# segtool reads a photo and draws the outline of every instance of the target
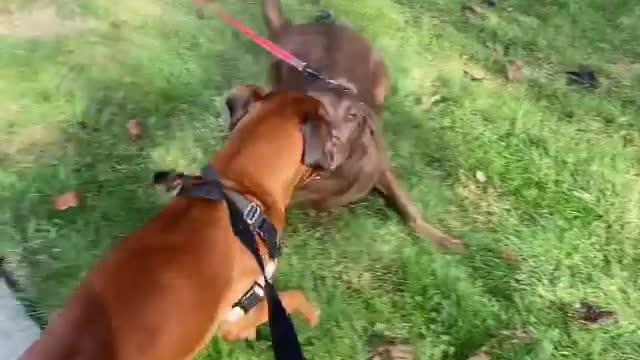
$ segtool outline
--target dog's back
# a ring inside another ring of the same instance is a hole
[[[366,38],[344,25],[320,23],[293,24],[284,16],[280,0],[264,0],[264,13],[271,40],[320,71],[325,75],[355,89],[357,98],[374,110],[379,110],[383,103],[385,95],[389,92],[389,81],[386,66],[381,58],[373,49]],[[272,83],[275,88],[285,90],[308,92],[326,86],[322,81],[305,75],[292,67],[278,61],[272,65]]]
[[[195,344],[206,340],[220,317],[222,296],[229,290],[233,260],[219,255],[242,247],[233,236],[224,204],[195,199],[178,198],[174,200],[144,226],[115,245],[109,255],[100,260],[72,296],[62,311],[51,323],[41,337],[22,355],[21,360],[71,360],[154,359],[183,359],[191,355]]]

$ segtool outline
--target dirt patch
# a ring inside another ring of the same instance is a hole
[[[4,144],[0,152],[0,164],[4,162],[28,162],[33,161],[33,157],[38,153],[37,151],[63,143],[63,134],[57,126],[53,125],[34,125],[25,127],[18,130],[8,132],[0,136],[0,141]]]
[[[640,77],[640,63],[634,61],[628,58],[623,58],[618,61],[608,66],[609,69],[619,82],[627,86],[632,85],[635,78]]]
[[[28,9],[17,9],[16,7],[8,6],[0,9],[0,36],[4,35],[20,37],[37,37],[58,35],[71,33],[87,29],[95,25],[95,21],[79,17],[73,18],[65,18],[61,17],[54,5],[45,5]]]

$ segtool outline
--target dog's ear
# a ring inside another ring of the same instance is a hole
[[[365,130],[369,132],[371,136],[374,136],[377,130],[376,126],[377,122],[377,115],[372,109],[365,105],[366,104],[361,103],[361,108],[363,112],[363,119]]]
[[[323,123],[318,117],[310,116],[306,120],[302,126],[303,137],[304,141],[303,158],[303,163],[307,166],[318,169],[325,170],[333,170],[333,160],[335,157],[332,149],[328,149],[327,143],[330,141],[326,123]]]
[[[251,85],[242,85],[234,88],[227,96],[225,103],[228,113],[228,120],[227,127],[229,132],[233,131],[239,122],[248,112],[251,105],[262,99],[265,96],[266,92],[263,88]]]
[[[332,171],[347,157],[342,155],[335,139],[334,132],[326,116],[327,114],[322,105],[320,105],[320,111],[307,115],[302,126],[304,144],[303,155],[303,163],[307,166],[318,169],[322,171]]]

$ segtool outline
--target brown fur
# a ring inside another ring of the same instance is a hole
[[[286,49],[330,78],[346,83],[357,91],[353,95],[329,88],[320,80],[307,76],[281,61],[274,61],[271,65],[272,86],[277,89],[300,91],[310,94],[323,102],[336,129],[337,138],[346,143],[342,148],[347,152],[347,160],[334,171],[310,182],[296,191],[293,202],[309,204],[315,208],[326,209],[353,202],[368,194],[374,188],[383,193],[396,207],[417,233],[431,240],[437,245],[448,248],[457,248],[463,245],[460,241],[449,236],[425,221],[396,177],[384,148],[377,122],[386,97],[390,91],[390,79],[385,62],[372,48],[366,38],[342,25],[316,23],[293,25],[283,15],[280,0],[263,0],[265,18],[271,40]]]
[[[22,355],[21,360],[173,360],[191,359],[218,330],[225,339],[254,338],[256,327],[267,320],[265,301],[235,323],[225,323],[224,318],[232,306],[260,275],[256,261],[232,232],[225,203],[196,198],[180,197],[174,199],[142,227],[115,244],[110,253],[96,264],[40,338]],[[282,230],[285,220],[285,210],[294,188],[312,170],[301,161],[307,140],[300,130],[308,121],[317,121],[323,132],[322,142],[330,138],[330,129],[326,120],[321,114],[322,106],[318,100],[301,94],[272,93],[259,100],[224,146],[211,161],[226,185],[257,201],[278,229]],[[281,294],[283,303],[288,312],[301,312],[311,325],[318,322],[318,312],[301,291],[286,291]],[[277,126],[280,135],[275,139],[271,131]],[[263,245],[259,242],[262,254],[267,254]]]

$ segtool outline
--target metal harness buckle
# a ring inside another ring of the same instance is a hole
[[[254,203],[250,203],[243,213],[243,216],[245,220],[249,225],[253,226],[261,217],[261,211],[259,207]]]

